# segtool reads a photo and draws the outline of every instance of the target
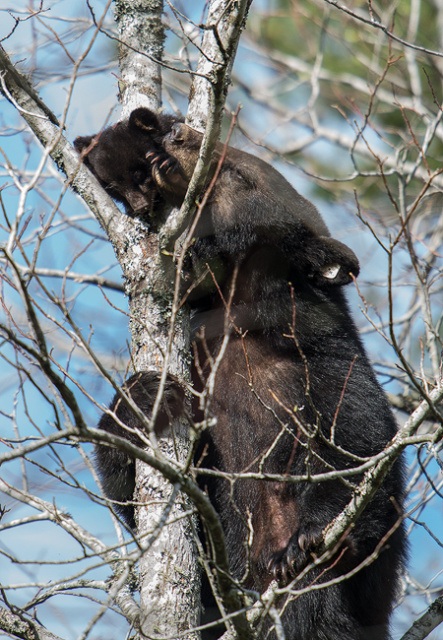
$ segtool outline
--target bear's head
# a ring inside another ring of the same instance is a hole
[[[162,152],[161,143],[163,138],[179,120],[176,116],[157,114],[143,107],[133,111],[128,120],[119,122],[94,135],[79,137],[73,142],[77,151],[82,154],[83,160],[112,198],[123,203],[128,214],[152,213],[159,194],[155,183],[152,177],[151,160]]]

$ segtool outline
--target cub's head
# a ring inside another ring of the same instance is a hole
[[[162,140],[179,118],[169,115],[160,115],[142,107],[132,111],[129,119],[118,123],[92,136],[78,137],[74,142],[75,149],[82,154],[84,163],[88,166],[111,197],[124,204],[128,213],[140,214],[152,211],[160,194],[152,176],[152,160],[157,158],[163,152],[161,145]]]

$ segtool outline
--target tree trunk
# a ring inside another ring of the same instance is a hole
[[[140,560],[141,630],[146,637],[175,637],[188,631],[183,637],[190,640],[199,638],[199,634],[191,631],[199,622],[200,577],[198,568],[192,517],[183,514],[190,511],[190,501],[160,474],[138,460],[136,497],[144,505],[137,510],[138,533],[144,552]],[[149,231],[141,221],[126,218],[122,223],[122,231],[127,237],[127,247],[118,256],[124,274],[129,301],[132,357],[138,371],[156,369],[165,375],[170,372],[183,379],[187,378],[187,355],[189,351],[189,319],[184,309],[177,313],[174,304],[174,292],[175,270],[171,258],[160,258],[158,235]],[[142,106],[158,111],[161,103],[161,76],[158,62],[162,55],[164,35],[161,22],[162,2],[158,0],[115,0],[116,17],[120,34],[120,91],[124,117],[128,117],[133,109]],[[188,430],[185,425],[174,425],[174,437],[162,438],[154,448],[153,454],[175,460],[183,466],[189,450]]]

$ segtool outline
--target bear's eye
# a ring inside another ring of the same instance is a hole
[[[134,183],[139,185],[141,184],[146,180],[147,174],[146,170],[143,168],[139,168],[132,171],[131,172],[131,176]]]

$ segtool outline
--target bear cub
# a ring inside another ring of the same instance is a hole
[[[196,225],[186,282],[194,332],[192,378],[196,391],[203,392],[209,379],[212,387],[205,407],[193,407],[195,421],[213,415],[217,422],[202,433],[195,459],[201,485],[207,491],[222,521],[233,577],[246,588],[264,592],[274,577],[283,583],[294,583],[282,607],[281,620],[287,640],[388,640],[389,621],[405,556],[405,531],[401,522],[404,485],[402,460],[398,460],[373,499],[347,535],[339,552],[329,562],[298,576],[311,560],[325,527],[344,509],[362,476],[357,469],[371,457],[380,453],[396,432],[395,422],[386,398],[375,377],[348,308],[343,289],[359,272],[358,260],[350,248],[332,238],[316,207],[302,196],[272,166],[249,154],[228,146],[216,183]],[[202,135],[176,118],[137,108],[128,119],[94,137],[77,139],[75,145],[105,188],[135,214],[155,216],[156,207],[181,204],[197,160]],[[109,498],[119,501],[132,500],[133,481],[127,458],[108,448],[97,445],[97,459]],[[100,423],[101,428],[129,437],[108,415]],[[136,384],[146,385],[149,395],[155,394],[155,379],[149,373]],[[107,479],[125,468],[125,490]],[[132,421],[116,398],[112,405],[123,422]],[[209,181],[224,150],[220,143],[214,152]],[[119,508],[129,524],[134,524],[129,507]],[[276,638],[270,621],[262,637]],[[143,413],[150,414],[150,402],[141,402]],[[171,403],[172,380],[164,402]],[[205,468],[222,472],[205,476]],[[180,409],[173,402],[172,417]]]

